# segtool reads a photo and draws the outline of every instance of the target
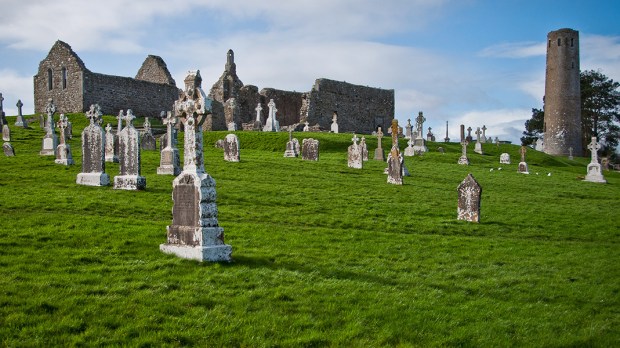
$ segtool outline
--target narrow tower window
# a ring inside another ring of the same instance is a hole
[[[558,41],[558,46],[561,46],[561,38],[558,38],[557,43]]]
[[[67,70],[64,66],[62,69],[62,88],[65,89],[67,88]]]
[[[52,90],[53,86],[52,74],[52,70],[50,69],[47,70],[48,84],[48,90]]]
[[[575,39],[571,38],[570,45],[572,48],[574,45],[574,40]]]

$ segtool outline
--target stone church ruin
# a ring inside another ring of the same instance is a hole
[[[115,114],[120,110],[132,109],[136,115],[150,117],[158,117],[162,110],[169,110],[178,96],[180,91],[161,57],[150,55],[146,58],[135,78],[108,75],[91,72],[67,43],[58,40],[53,46],[47,56],[39,64],[38,72],[34,77],[34,113],[43,113],[47,102],[51,97],[58,106],[58,113],[84,112],[90,105],[98,104],[104,114]]]

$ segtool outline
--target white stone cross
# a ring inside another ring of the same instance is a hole
[[[107,123],[106,128],[105,126],[106,133],[110,133],[112,129],[112,125],[111,127],[110,123]],[[59,128],[60,126],[60,121],[59,123]],[[61,116],[62,118],[62,115]]]
[[[167,147],[171,148],[172,146],[172,134],[173,132],[172,127],[176,124],[177,120],[176,117],[173,116],[171,111],[167,111],[167,117],[163,118],[162,121],[167,127]]]
[[[259,104],[258,102],[257,108],[256,106],[255,110],[257,113],[256,117],[256,121],[261,121],[261,112],[263,109],[260,102]]]
[[[89,111],[86,113],[86,117],[90,119],[90,126],[94,125],[96,120],[98,121],[99,118],[102,114],[100,110],[100,108],[98,104],[91,104]]]
[[[65,134],[65,129],[67,128],[68,124],[68,118],[66,118],[64,114],[61,114],[59,118],[58,125],[58,126],[60,130],[60,144],[64,144],[66,143]]]
[[[357,145],[357,142],[359,139],[355,133],[353,133],[353,138],[351,140],[353,141],[354,145]]]
[[[480,142],[482,131],[481,133],[480,127],[477,127],[477,129],[475,133],[477,136],[477,142]]]
[[[118,115],[116,117],[118,121],[117,126],[117,135],[119,135],[122,129],[122,120],[124,116],[123,110],[120,110]]]
[[[145,133],[150,133],[151,131],[151,125],[148,117],[145,117],[145,120],[143,124],[144,132]]]
[[[126,115],[125,114],[122,118],[125,120],[126,124],[126,127],[133,127],[132,121],[136,118],[131,109],[128,109]],[[148,118],[147,119],[148,121]]]
[[[597,138],[596,137],[592,137],[590,142],[587,147],[591,152],[591,163],[598,163],[598,155],[597,151],[601,148],[601,145],[597,142]]]
[[[378,127],[376,134],[378,141],[378,148],[381,149],[382,144],[381,140],[383,136],[383,133],[381,127]]]

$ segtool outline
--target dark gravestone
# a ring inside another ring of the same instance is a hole
[[[319,141],[315,139],[311,138],[306,138],[308,139],[303,139],[302,144],[302,160],[317,161],[319,160]]]
[[[473,222],[479,222],[480,218],[480,204],[482,188],[471,174],[468,175],[457,188],[458,194],[458,205],[457,214],[458,220],[463,220]]]

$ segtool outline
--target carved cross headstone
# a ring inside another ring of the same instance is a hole
[[[520,153],[521,159],[518,166],[518,172],[524,174],[529,174],[528,166],[526,162],[526,154],[527,150],[526,146],[522,146],[520,149]]]
[[[43,139],[42,144],[42,149],[39,154],[44,156],[51,155],[55,155],[55,152],[58,145],[58,138],[55,132],[54,125],[53,115],[56,111],[56,107],[51,98],[49,98],[45,109],[47,116],[46,130],[46,134]]]
[[[223,146],[224,154],[224,160],[230,162],[240,162],[240,150],[239,141],[238,137],[234,134],[229,134],[225,137]]]
[[[339,127],[337,121],[337,112],[334,112],[332,118],[332,122],[330,130],[333,133],[339,133]]]
[[[298,155],[296,144],[293,140],[292,134],[293,130],[293,128],[289,129],[289,140],[286,145],[286,149],[284,155],[284,157],[297,157]],[[297,140],[297,144],[299,144],[298,142]]]
[[[93,104],[85,115],[90,121],[88,126],[82,131],[82,172],[77,175],[77,184],[92,186],[107,186],[110,182],[108,174],[105,171],[105,135],[103,130],[98,123],[102,115],[100,108],[98,104]]]
[[[348,147],[348,167],[358,169],[362,169],[363,165],[362,152],[357,142],[358,138],[354,132],[352,140],[353,144]]]
[[[307,121],[305,121],[304,124],[305,125],[303,129],[303,132],[308,132],[309,130],[309,122]]]
[[[165,118],[162,118],[163,124],[167,126],[166,141],[166,145],[162,150],[160,156],[160,165],[157,169],[157,174],[166,175],[177,175],[181,173],[179,152],[176,147],[175,136],[175,126],[177,122],[177,118],[173,116],[171,111],[168,111]]]
[[[411,138],[410,138],[407,143],[408,145],[405,149],[403,153],[404,156],[408,157],[413,156],[415,155],[415,151],[414,147],[415,139]]]
[[[573,157],[573,148],[571,147],[569,147],[569,155],[568,159],[571,160],[575,159]]]
[[[481,144],[481,137],[482,131],[481,133],[480,127],[478,127],[475,133],[477,137],[477,140],[476,140],[474,152],[481,154],[483,154],[483,152]]]
[[[118,163],[119,159],[115,153],[115,147],[117,147],[115,143],[116,141],[115,136],[112,132],[112,126],[108,123],[105,128],[105,161],[108,162]]]
[[[156,144],[156,140],[153,135],[152,132],[151,124],[148,117],[145,117],[145,119],[143,125],[143,132],[141,142],[141,148],[142,150],[151,151],[157,150]]]
[[[412,131],[413,125],[412,127],[411,120],[409,119],[407,120],[407,124],[405,127],[405,138],[407,139],[411,139],[412,137]]]
[[[21,126],[19,127],[27,128],[28,126],[26,119],[23,117],[22,112],[23,103],[21,101],[19,99],[16,105],[18,109],[18,115],[16,119],[15,126]]]
[[[119,175],[114,177],[114,189],[129,190],[141,190],[146,188],[146,178],[141,175],[140,134],[133,124],[135,117],[131,109],[128,109],[125,116],[121,118],[125,119],[126,125],[119,135],[119,149],[120,155]]]
[[[60,137],[60,142],[56,150],[56,156],[55,163],[65,165],[73,165],[74,163],[71,150],[70,145],[66,143],[66,129],[68,126],[68,118],[63,114],[61,114],[58,121],[57,125],[59,129]]]
[[[467,156],[467,147],[468,143],[466,140],[462,140],[460,143],[462,148],[462,153],[458,161],[458,164],[463,165],[469,165],[469,160]]]
[[[273,99],[270,99],[270,102],[268,103],[269,111],[269,115],[266,121],[264,126],[263,131],[268,132],[278,132],[280,127],[279,126],[279,121],[276,120],[277,110],[276,105]]]
[[[421,111],[420,110],[419,114],[416,119],[417,137],[422,138],[423,127],[423,123],[427,120],[426,119],[423,115],[423,112]]]
[[[384,152],[382,148],[382,141],[383,133],[381,127],[378,127],[378,129],[376,133],[377,139],[377,147],[375,150],[374,156],[374,160],[378,160],[383,161],[385,160]]]
[[[467,142],[472,142],[473,139],[471,134],[472,128],[470,127],[467,128],[468,134],[466,138],[465,138]]]
[[[480,222],[480,208],[482,188],[472,175],[468,174],[466,178],[461,183],[457,188],[458,198],[457,219],[472,222]]]
[[[432,132],[432,128],[430,127],[428,127],[427,139],[426,140],[430,142],[431,141],[433,141],[433,137],[434,137]]]
[[[486,125],[483,125],[482,130],[482,134],[481,141],[482,143],[486,143],[487,139],[486,136],[486,132],[487,128]]]
[[[587,147],[591,152],[591,161],[587,167],[587,174],[585,178],[585,181],[600,183],[607,183],[602,174],[601,166],[598,162],[598,150],[602,147],[597,141],[597,137],[592,137],[590,142]]]
[[[387,182],[391,184],[402,185],[403,181],[402,180],[404,173],[404,162],[403,158],[400,153],[398,145],[398,120],[393,118],[391,127],[392,133],[392,147],[387,159],[388,164],[387,171]]]

